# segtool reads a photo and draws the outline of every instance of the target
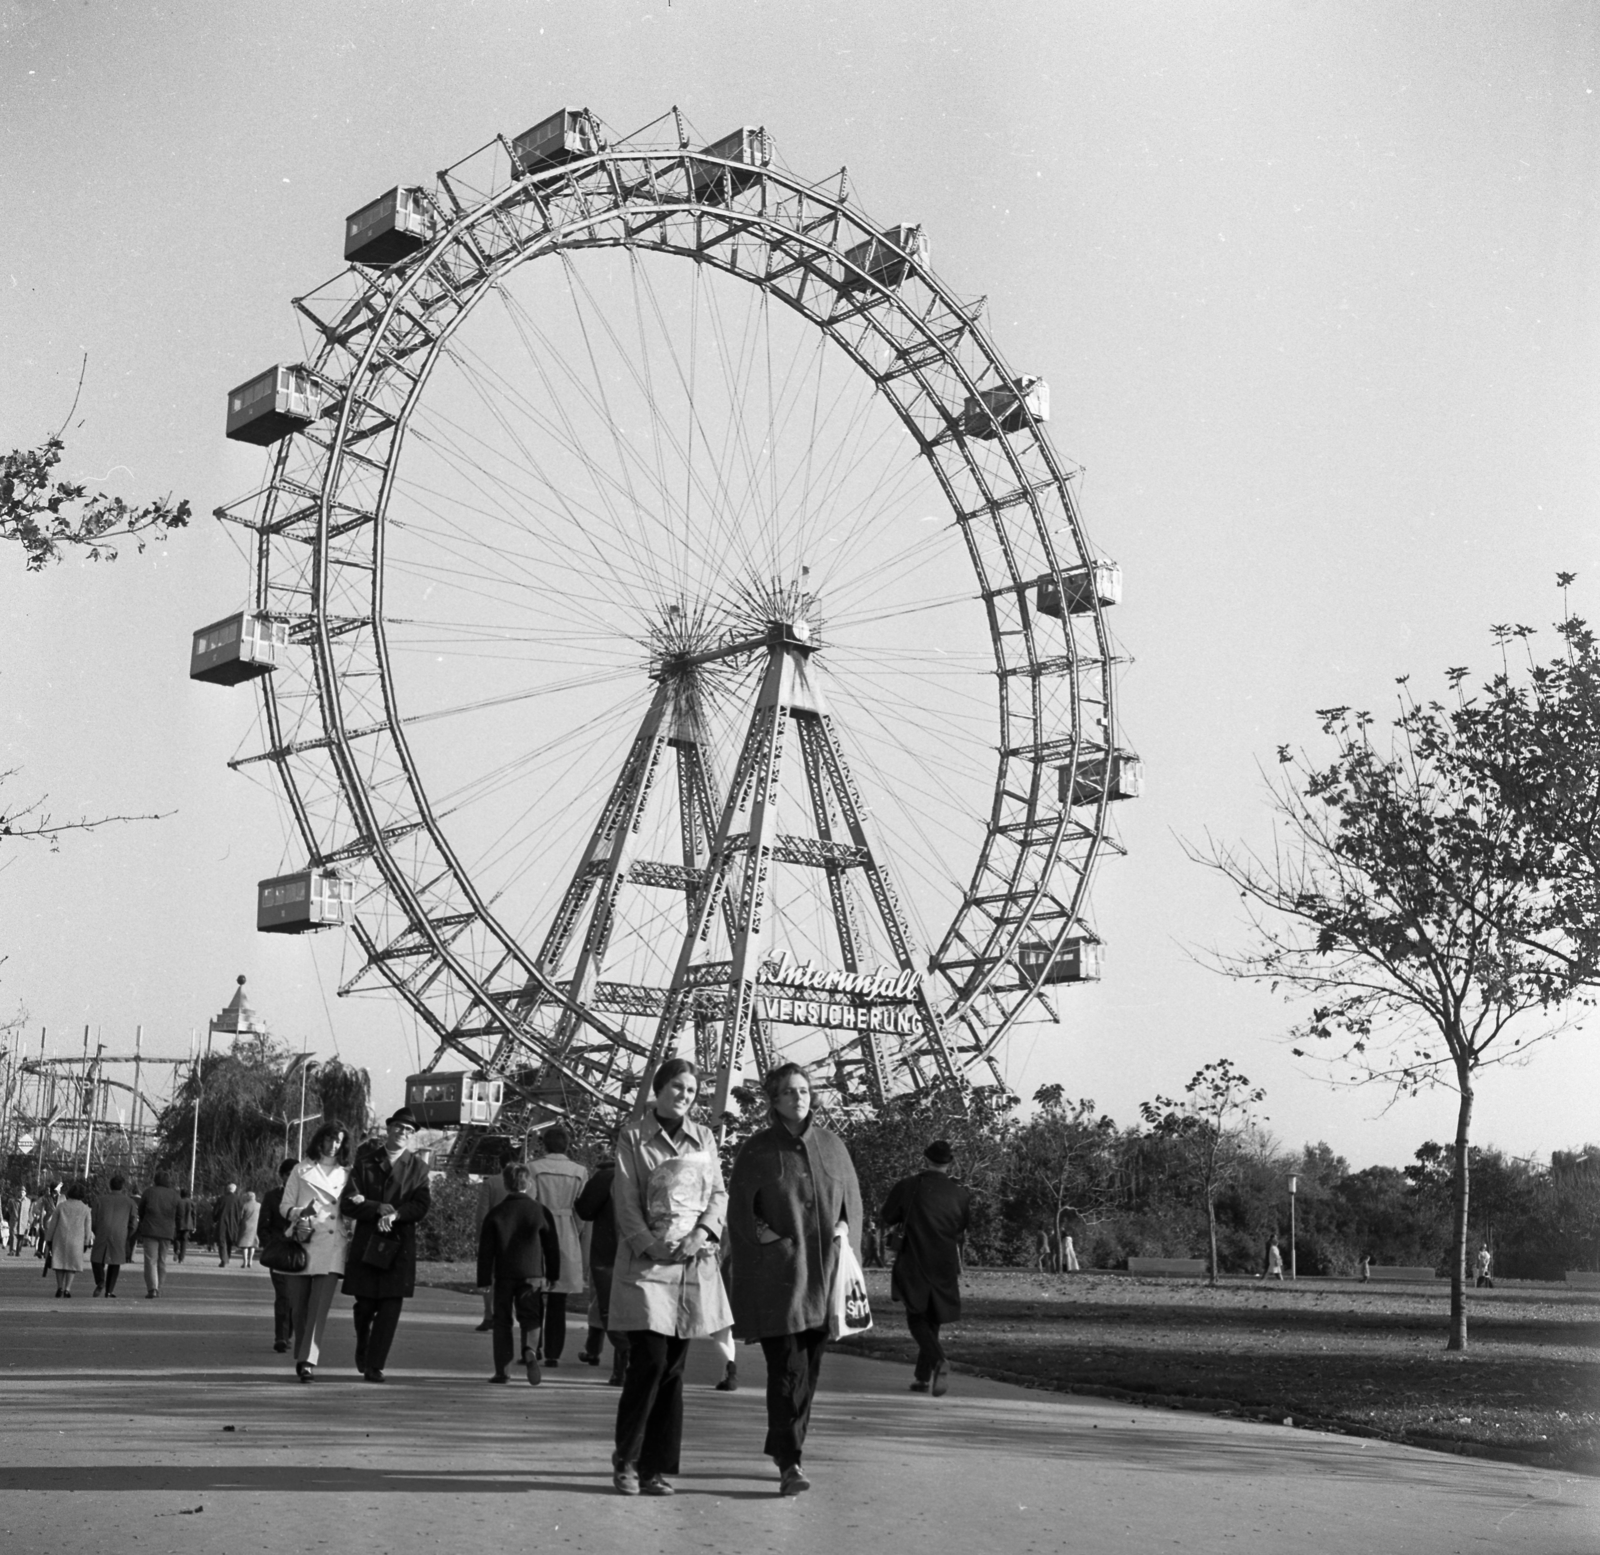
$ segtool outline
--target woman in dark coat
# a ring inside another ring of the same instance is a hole
[[[119,1173],[110,1178],[109,1192],[99,1196],[92,1207],[93,1248],[91,1255],[91,1265],[95,1281],[94,1295],[114,1298],[121,1265],[128,1261],[138,1217],[137,1206],[125,1189],[125,1177]]]
[[[153,1186],[146,1190],[140,1201],[138,1223],[135,1235],[143,1250],[144,1274],[148,1299],[154,1299],[159,1295],[165,1272],[167,1247],[176,1237],[180,1200],[169,1173],[163,1171],[156,1174]]]
[[[361,1146],[339,1202],[342,1213],[356,1223],[345,1258],[342,1292],[353,1297],[356,1335],[356,1365],[368,1382],[382,1383],[388,1355],[398,1324],[403,1300],[415,1293],[415,1227],[431,1207],[427,1162],[408,1148],[417,1126],[411,1110],[403,1107],[386,1121],[386,1139]]]
[[[731,1298],[736,1336],[761,1342],[767,1365],[767,1432],[764,1449],[780,1470],[780,1495],[794,1495],[811,1488],[800,1463],[828,1331],[831,1287],[838,1257],[837,1228],[843,1225],[858,1257],[863,1218],[859,1181],[846,1148],[836,1135],[811,1120],[811,1089],[803,1068],[790,1062],[775,1069],[762,1081],[772,1115],[769,1126],[746,1141],[736,1156],[729,1181],[727,1228],[731,1241]]]

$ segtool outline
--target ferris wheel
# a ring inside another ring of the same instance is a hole
[[[494,1079],[548,1115],[618,1114],[645,1091],[638,1079],[675,1051],[698,1059],[719,1117],[741,1075],[786,1057],[807,1064],[828,1107],[874,1106],[897,1094],[1002,1082],[1005,1039],[1022,1019],[1053,1018],[1059,988],[1101,975],[1087,892],[1114,802],[1139,793],[1143,768],[1116,737],[1115,652],[1105,619],[1122,577],[1085,539],[1067,466],[1047,440],[1048,387],[1005,363],[986,333],[983,300],[958,296],[933,274],[921,227],[873,223],[853,200],[845,171],[818,182],[784,168],[764,130],[745,128],[698,148],[677,109],[637,134],[614,138],[588,110],[562,109],[513,140],[499,137],[421,186],[398,186],[347,218],[343,270],[296,302],[304,361],[270,368],[229,395],[228,436],[272,449],[262,488],[218,513],[251,531],[249,605],[195,635],[194,678],[260,686],[260,744],[230,765],[274,780],[291,816],[296,867],[261,883],[258,926],[287,933],[342,924],[353,939],[341,993],[388,989],[405,1000],[438,1044],[433,1065]]]

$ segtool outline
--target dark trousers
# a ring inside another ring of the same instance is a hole
[[[636,1464],[641,1478],[679,1473],[683,1410],[683,1373],[690,1340],[644,1330],[629,1332],[628,1365],[619,1401],[616,1431],[616,1454],[619,1460]]]
[[[289,1277],[276,1271],[269,1271],[274,1291],[274,1344],[287,1346],[293,1341],[293,1310],[291,1305],[288,1281]]]
[[[907,1324],[911,1336],[918,1346],[918,1355],[915,1367],[915,1379],[920,1382],[928,1382],[936,1369],[946,1365],[946,1355],[940,1342],[941,1322],[930,1309],[922,1312],[914,1312],[908,1309],[906,1314]]]
[[[598,1309],[600,1329],[611,1342],[618,1368],[625,1368],[629,1344],[628,1333],[609,1329],[609,1311],[614,1265],[592,1265],[590,1271],[595,1293],[595,1305]],[[591,1330],[589,1338],[591,1354],[600,1355],[600,1342],[595,1331]]]
[[[184,1262],[188,1232],[180,1230],[174,1240],[176,1261],[180,1263]]]
[[[96,1291],[103,1290],[108,1295],[114,1294],[120,1271],[121,1264],[106,1262],[92,1262],[91,1267],[94,1277]]]
[[[492,1330],[493,1363],[496,1375],[504,1374],[514,1356],[529,1348],[531,1335],[535,1349],[544,1315],[545,1298],[529,1279],[517,1280],[497,1280],[493,1285]],[[512,1329],[513,1314],[519,1327],[519,1346],[513,1350]]]
[[[558,1361],[563,1352],[566,1334],[566,1315],[567,1293],[550,1292],[545,1294],[541,1354],[546,1361]]]
[[[384,1371],[400,1317],[403,1297],[375,1298],[357,1297],[353,1304],[356,1339],[356,1364],[363,1371]]]
[[[217,1236],[217,1244],[220,1266],[227,1267],[230,1262],[235,1245],[231,1238],[219,1232]]]
[[[826,1327],[760,1339],[767,1366],[766,1400],[768,1427],[763,1450],[782,1469],[800,1465],[810,1415],[828,1335]]]

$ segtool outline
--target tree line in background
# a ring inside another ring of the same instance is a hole
[[[1036,1092],[1034,1113],[1022,1119],[1015,1099],[982,1092],[969,1113],[931,1103],[898,1103],[877,1118],[843,1124],[869,1207],[881,1205],[893,1181],[919,1168],[922,1145],[936,1136],[949,1139],[958,1153],[955,1174],[975,1192],[970,1261],[991,1266],[1049,1264],[1059,1257],[1060,1237],[1071,1236],[1083,1268],[1125,1268],[1129,1256],[1208,1257],[1214,1244],[1219,1273],[1259,1273],[1269,1239],[1277,1236],[1289,1264],[1289,1178],[1297,1177],[1294,1250],[1301,1275],[1355,1275],[1362,1259],[1448,1271],[1454,1237],[1454,1147],[1425,1142],[1408,1165],[1352,1169],[1326,1142],[1285,1150],[1257,1122],[1250,1107],[1259,1096],[1242,1080],[1219,1124],[1215,1107],[1217,1066],[1208,1066],[1178,1104],[1159,1097],[1142,1109],[1139,1123],[1121,1127],[1087,1100],[1070,1101],[1054,1085]],[[1545,1165],[1474,1147],[1470,1243],[1490,1245],[1497,1277],[1559,1280],[1567,1269],[1600,1269],[1600,1147],[1555,1153]]]

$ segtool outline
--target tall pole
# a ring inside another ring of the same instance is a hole
[[[191,1161],[189,1179],[189,1192],[192,1200],[195,1188],[199,1120],[200,1110],[200,1070],[197,1058],[198,1052],[198,1035],[195,1029],[191,1027],[191,1076],[194,1086],[193,1122],[191,1148]]]
[[[97,1043],[95,1062],[86,1071],[85,1085],[88,1116],[84,1150],[83,1167],[80,1176],[86,1182],[89,1177],[96,1118],[99,1106],[101,1091],[100,1056],[103,1051],[103,1043]]]
[[[308,1038],[303,1033],[301,1073],[301,1088],[296,1155],[298,1160],[304,1157],[304,1124],[306,1116],[308,1057],[307,1049]]]
[[[128,1146],[128,1168],[131,1174],[134,1168],[134,1152],[138,1147],[141,1109],[142,1025],[136,1026],[133,1096],[130,1111],[131,1129]],[[142,1177],[142,1159],[139,1172]]]
[[[1290,1276],[1292,1280],[1297,1279],[1296,1224],[1297,1176],[1291,1175],[1289,1182],[1289,1189],[1291,1205],[1290,1266]]]

